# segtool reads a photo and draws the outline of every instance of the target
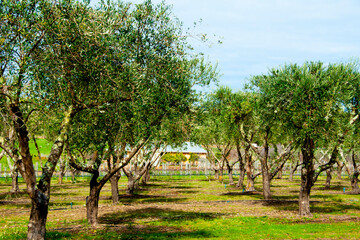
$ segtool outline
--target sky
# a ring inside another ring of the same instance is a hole
[[[245,83],[253,76],[267,73],[268,69],[291,63],[301,64],[307,61],[321,61],[325,63],[333,63],[355,61],[360,57],[360,1],[356,0],[165,0],[167,4],[172,5],[174,15],[182,21],[185,27],[190,27],[201,19],[201,24],[197,24],[194,34],[207,34],[213,44],[204,44],[194,38],[192,42],[193,46],[208,57],[211,62],[218,65],[221,76],[218,84],[228,86],[236,90],[242,89]],[[141,3],[141,0],[133,0],[132,3]],[[160,3],[162,0],[153,0],[152,3]],[[215,44],[220,38],[223,44]]]

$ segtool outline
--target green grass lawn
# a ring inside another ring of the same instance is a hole
[[[100,197],[99,224],[95,229],[87,225],[86,216],[85,199],[89,190],[89,179],[79,177],[76,184],[72,184],[70,178],[65,180],[64,185],[59,185],[55,177],[52,182],[52,190],[47,227],[47,239],[360,239],[360,196],[343,194],[343,187],[349,188],[349,180],[332,180],[332,187],[328,190],[323,190],[324,178],[320,178],[318,182],[313,188],[311,199],[312,218],[301,218],[297,216],[298,203],[299,179],[290,182],[285,179],[275,180],[272,184],[273,201],[264,201],[261,192],[261,179],[258,179],[255,186],[258,192],[247,193],[233,186],[226,186],[216,181],[208,181],[205,176],[179,176],[161,177],[152,177],[150,184],[139,189],[134,197],[130,197],[124,194],[127,178],[121,177],[119,184],[121,191],[119,204],[112,206],[110,184],[105,185]],[[12,196],[8,191],[11,185],[10,180],[0,179],[0,239],[25,239],[29,214],[30,202],[25,192]],[[21,179],[21,189],[25,190],[25,186]]]
[[[42,160],[41,160],[43,164],[46,162],[46,156],[50,153],[52,145],[52,143],[47,141],[46,139],[36,139],[37,145],[38,143],[39,150],[42,156]],[[30,143],[30,152],[33,157],[34,166],[36,166],[37,163],[40,168],[41,163],[40,165],[38,154],[34,142],[31,138]],[[5,156],[0,160],[1,167],[1,171],[4,171],[5,167],[6,168],[8,172],[9,170],[8,162]]]

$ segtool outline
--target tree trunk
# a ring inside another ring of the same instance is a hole
[[[252,175],[249,176],[247,173],[247,180],[246,191],[256,191],[256,189],[254,187],[254,179]]]
[[[237,186],[238,187],[242,188],[243,186],[244,179],[245,175],[245,166],[242,155],[241,156],[240,146],[238,143],[236,147],[237,148],[237,152],[239,161],[239,177],[238,181]]]
[[[355,168],[354,174],[351,176],[350,177],[352,189],[352,191],[357,192],[359,192],[360,190],[358,184],[358,179],[359,173]]]
[[[218,179],[219,179],[219,171],[216,167],[214,170],[214,176],[215,180]]]
[[[11,173],[12,181],[12,186],[11,193],[15,193],[19,192],[18,176],[18,170],[16,166],[15,165]]]
[[[310,195],[311,187],[305,184],[304,187],[302,182],[302,184],[299,197],[299,215],[303,217],[311,217],[312,215],[310,211]]]
[[[96,186],[90,186],[90,195],[87,197],[86,202],[87,216],[88,224],[94,227],[95,226],[97,225],[98,211],[99,198],[100,194],[100,189]]]
[[[233,174],[233,170],[231,167],[228,169],[229,181],[229,185],[234,185]]]
[[[63,184],[63,178],[65,174],[66,170],[66,166],[65,161],[64,159],[60,159],[60,163],[59,178],[59,184]]]
[[[220,167],[219,171],[219,175],[218,180],[221,182],[223,182],[223,167]]]
[[[299,161],[296,162],[294,167],[291,166],[290,169],[289,177],[289,181],[293,181],[293,177],[299,165],[298,166]]]
[[[142,178],[142,185],[147,185],[147,184],[150,179],[150,170],[148,167],[143,177]]]
[[[128,182],[126,192],[129,195],[134,195],[135,185],[135,180],[132,174],[130,174],[126,177],[128,177]]]
[[[240,167],[240,172],[239,179],[237,184],[237,188],[238,187],[242,188],[243,186],[243,184],[245,176],[245,169],[243,166],[242,170]]]
[[[263,195],[265,200],[270,200],[271,198],[270,183],[271,179],[270,181],[270,175],[268,171],[263,171],[262,175],[263,183]]]
[[[282,179],[283,175],[283,168],[281,168],[278,173],[277,175],[277,179]]]
[[[27,239],[30,240],[41,240],[45,238],[46,230],[46,224],[48,212],[48,207],[49,199],[45,194],[38,190],[35,191],[36,196],[32,199],[32,204],[29,222],[28,227],[28,232]]]
[[[233,174],[233,167],[229,164],[230,163],[226,160],[228,171],[229,181],[229,185],[234,185]]]
[[[254,184],[254,180],[252,172],[252,161],[251,156],[248,151],[245,153],[246,165],[246,172],[247,178],[246,191],[255,191]]]
[[[267,200],[271,199],[270,183],[271,179],[267,160],[269,151],[268,141],[268,137],[269,131],[266,131],[266,133],[264,137],[264,155],[260,158],[262,176],[263,188],[263,195],[265,200]]]
[[[112,197],[113,204],[117,204],[119,201],[119,193],[118,182],[120,178],[121,177],[119,172],[115,174],[110,178],[111,187]]]
[[[305,140],[304,145],[302,148],[302,153],[303,163],[301,171],[301,186],[299,196],[299,215],[303,217],[311,217],[312,215],[310,211],[310,195],[311,187],[312,187],[314,183],[314,179],[313,178],[315,173],[313,160],[314,158],[314,144],[313,140],[308,137]]]
[[[337,179],[340,180],[342,179],[342,176],[341,175],[344,164],[340,164],[339,160],[337,163],[338,167],[337,168]]]
[[[331,173],[331,169],[327,169],[329,170],[326,170],[326,176],[327,176],[325,184],[325,189],[330,189],[330,185],[332,176]]]

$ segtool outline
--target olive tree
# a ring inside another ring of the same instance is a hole
[[[311,216],[309,199],[311,189],[321,172],[327,170],[335,163],[335,159],[338,154],[339,146],[343,143],[345,135],[349,134],[350,126],[357,120],[358,116],[349,111],[349,104],[353,91],[351,83],[359,78],[355,67],[350,64],[331,64],[327,66],[320,62],[308,62],[300,66],[296,64],[285,65],[277,69],[271,69],[267,75],[257,76],[252,79],[252,83],[255,92],[261,95],[264,100],[266,110],[271,117],[278,120],[282,125],[284,132],[290,136],[291,140],[302,153],[301,185],[299,197],[299,214],[302,216]],[[333,144],[329,161],[315,169],[315,151],[324,139],[333,139]]]

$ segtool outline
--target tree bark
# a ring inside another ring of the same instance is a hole
[[[14,166],[12,172],[11,171],[12,182],[12,186],[11,193],[18,193],[19,191],[18,176],[18,170],[16,166]]]
[[[49,198],[45,194],[38,190],[35,191],[35,197],[31,199],[33,200],[31,202],[32,204],[30,216],[28,227],[28,232],[27,239],[30,240],[40,240],[44,239],[46,232],[46,224],[48,212],[48,208]]]
[[[218,179],[219,179],[219,171],[216,167],[214,170],[214,176],[215,180]]]
[[[98,221],[97,222],[99,199],[101,187],[98,187],[98,185],[91,185],[90,188],[90,193],[86,200],[87,217],[88,223],[89,225],[93,226],[93,227],[97,225]]]
[[[313,160],[314,158],[314,144],[313,140],[308,137],[305,140],[304,144],[301,151],[302,151],[303,163],[301,171],[301,186],[299,196],[299,215],[303,217],[311,217],[312,215],[310,211],[310,192],[312,187],[314,183],[313,178],[315,173]]]
[[[359,173],[358,166],[356,162],[355,156],[355,152],[353,149],[351,159],[353,167],[353,174],[351,176],[351,181],[352,191],[356,192],[360,192],[360,190],[358,184],[358,179]]]
[[[338,164],[337,169],[337,179],[340,180],[342,179],[341,172],[342,174],[342,170],[344,166],[345,165],[340,163],[342,162],[338,161],[337,162],[337,166]]]
[[[117,204],[119,201],[119,193],[118,182],[121,176],[119,171],[118,173],[114,174],[110,179],[111,186],[112,198],[113,204]]]
[[[267,200],[271,199],[270,183],[271,179],[269,171],[269,169],[267,161],[269,151],[268,140],[269,131],[266,131],[264,138],[264,153],[262,157],[260,158],[261,166],[262,177],[263,187],[263,195],[265,200]]]
[[[232,167],[227,159],[225,159],[226,161],[228,171],[229,181],[229,185],[234,185],[233,174],[233,165]]]
[[[255,191],[254,184],[254,180],[252,171],[253,171],[252,161],[250,153],[249,154],[250,147],[246,148],[245,147],[245,152],[246,168],[247,182],[246,187],[246,191]]]
[[[252,175],[248,175],[248,172],[247,174],[247,180],[246,191],[256,191],[256,189],[254,187],[254,179]]]
[[[331,173],[331,169],[327,169],[329,170],[326,170],[326,174],[327,178],[326,176],[325,187],[323,188],[327,189],[330,189],[330,186],[332,177]]]
[[[128,182],[126,192],[127,194],[132,196],[133,194],[134,196],[135,185],[135,181],[133,176],[131,175],[133,174],[130,174],[126,177],[128,177]]]
[[[240,146],[241,145],[237,144],[237,151],[239,162],[239,172],[240,172],[238,181],[237,186],[238,187],[242,188],[243,187],[243,183],[245,175],[245,166],[242,155],[241,156]]]
[[[228,169],[229,181],[229,185],[234,185],[233,174],[233,168],[231,167],[229,168]]]
[[[291,166],[290,169],[289,177],[289,181],[293,181],[293,177],[295,173],[296,172],[298,167],[299,167],[299,161],[296,162],[294,167]]]
[[[219,169],[219,173],[218,180],[221,182],[223,182],[224,178],[223,180],[223,168],[221,165]]]
[[[142,185],[147,185],[147,184],[150,180],[150,168],[147,168],[145,173],[143,177],[142,178]]]
[[[237,185],[236,186],[240,188],[244,187],[243,186],[244,179],[245,177],[245,168],[241,169],[240,167],[240,173]]]
[[[283,168],[281,168],[278,173],[277,175],[277,179],[282,179],[283,175]]]
[[[357,171],[350,177],[351,181],[352,191],[357,192],[359,192],[360,190],[358,184],[358,180],[359,172]]]
[[[65,174],[66,170],[66,168],[65,159],[60,158],[60,162],[59,177],[59,184],[63,184],[63,178]]]

